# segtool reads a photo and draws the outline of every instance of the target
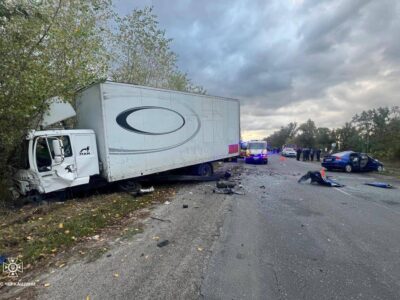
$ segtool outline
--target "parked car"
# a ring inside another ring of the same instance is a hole
[[[247,147],[245,161],[247,163],[262,163],[267,164],[268,162],[267,149],[267,142],[265,141],[250,141],[247,143]]]
[[[296,152],[293,148],[285,147],[282,151],[282,156],[289,157],[296,157]]]
[[[377,171],[381,172],[384,168],[383,164],[376,159],[373,158],[364,153],[355,152],[351,151],[343,151],[345,152],[336,153],[331,155],[325,156],[321,165],[327,169],[330,170],[336,169],[343,170],[349,173],[353,171]]]

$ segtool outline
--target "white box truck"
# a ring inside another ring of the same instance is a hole
[[[211,162],[238,156],[239,152],[240,120],[240,105],[238,100],[140,86],[106,81],[92,85],[78,92],[76,98],[77,129],[70,130],[50,129],[30,132],[27,136],[19,170],[13,175],[19,195],[43,194],[88,184],[92,177],[100,177],[109,182],[121,181],[189,166],[196,166],[198,175],[211,175],[212,169]],[[58,108],[66,103],[50,106],[51,109],[45,119],[50,119],[53,123],[61,120],[63,112],[71,118],[70,110]],[[48,125],[49,121],[42,120],[42,124]]]

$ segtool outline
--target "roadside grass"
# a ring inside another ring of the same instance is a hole
[[[26,270],[68,249],[94,235],[100,233],[102,229],[108,228],[120,223],[135,211],[155,203],[162,202],[175,193],[173,188],[160,188],[153,193],[136,198],[126,193],[115,193],[91,196],[87,198],[70,200],[60,203],[51,203],[47,205],[30,205],[14,211],[7,211],[0,222],[0,254],[9,257],[17,257],[22,260]],[[140,232],[142,228],[127,228],[121,235],[128,237]]]
[[[387,161],[383,162],[385,170],[382,173],[382,174],[392,176],[398,178],[396,179],[400,179],[400,161],[392,161],[390,162]]]

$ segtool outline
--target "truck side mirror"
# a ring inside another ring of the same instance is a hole
[[[61,164],[64,160],[63,144],[61,140],[59,139],[53,139],[52,142],[52,146],[54,153],[54,160],[56,164]]]

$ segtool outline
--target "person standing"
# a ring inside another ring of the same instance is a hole
[[[305,161],[306,159],[306,153],[307,149],[305,148],[303,148],[302,151],[302,160]]]
[[[310,151],[310,157],[311,161],[314,161],[314,155],[315,153],[314,148],[311,148]]]
[[[317,149],[316,152],[316,157],[318,162],[320,162],[321,149]]]
[[[296,158],[298,162],[300,160],[301,152],[302,154],[302,149],[301,148],[297,148],[296,151]]]

